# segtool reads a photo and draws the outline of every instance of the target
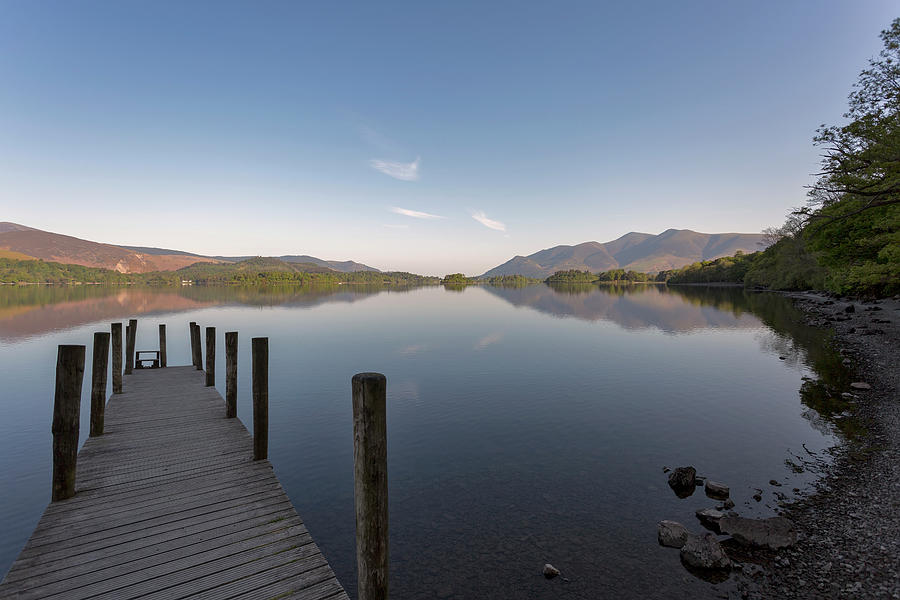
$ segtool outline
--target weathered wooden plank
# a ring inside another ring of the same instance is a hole
[[[136,498],[128,496],[116,502],[102,503],[92,503],[72,508],[67,513],[68,523],[75,523],[97,519],[112,520],[122,513],[128,513],[135,510],[151,510],[161,505],[180,505],[187,501],[194,499],[199,500],[209,497],[218,497],[227,498],[247,486],[252,486],[260,484],[269,484],[271,478],[269,474],[258,474],[238,481],[218,483],[208,486],[169,495],[163,493],[153,496]],[[34,535],[45,530],[43,522],[35,530]],[[46,525],[51,527],[55,526],[53,519],[47,519]]]
[[[154,370],[136,370],[127,377],[125,393],[115,394],[107,405],[103,435],[88,439],[78,456],[75,496],[49,505],[31,537],[0,586],[0,599],[56,598],[63,599],[110,598],[253,598],[294,597],[311,599],[348,598],[276,479],[269,460],[253,460],[254,440],[239,420],[225,417],[224,401],[214,387],[205,387],[205,374],[189,366]]]
[[[23,559],[17,562],[7,576],[6,581],[15,581],[67,569],[83,571],[124,563],[170,549],[189,546],[200,541],[284,520],[298,518],[293,508],[287,502],[271,507],[247,513],[243,522],[237,522],[229,518],[212,521],[186,528],[179,535],[161,534],[113,546],[94,552],[88,557],[64,553],[57,557],[46,555],[40,555],[35,559]]]
[[[347,600],[347,596],[337,579],[328,579],[311,585],[301,573],[257,590],[258,598],[277,598],[281,600],[288,598],[294,598],[294,600],[323,600],[330,598]]]
[[[290,550],[271,557],[265,561],[255,561],[230,570],[224,570],[190,582],[176,588],[168,588],[146,596],[146,600],[158,600],[179,599],[201,594],[205,600],[223,600],[239,597],[259,598],[255,591],[267,584],[297,574],[303,579],[303,584],[308,586],[332,578],[331,570],[321,554],[309,555],[310,549],[308,545],[294,550]]]
[[[295,591],[284,592],[280,595],[269,595],[268,598],[278,598],[278,600],[347,600],[348,596],[343,589],[337,579],[329,579],[305,588],[301,586]],[[293,579],[285,581],[293,583]]]
[[[300,563],[295,566],[295,570],[309,570],[328,565],[313,543],[297,546],[293,540],[287,540],[259,549],[254,549],[214,561],[198,564],[178,572],[168,574],[163,577],[144,580],[137,584],[105,594],[99,594],[93,597],[100,599],[128,600],[139,597],[149,600],[155,598],[181,598],[203,593],[205,598],[211,597],[211,590],[227,585],[236,587],[251,577],[287,564]],[[260,585],[246,586],[248,593]]]
[[[22,589],[16,599],[45,598],[65,592],[70,600],[80,600],[115,591],[158,578],[165,578],[167,583],[174,575],[183,577],[194,575],[197,571],[189,572],[193,567],[206,563],[212,563],[207,568],[217,569],[236,562],[253,560],[253,556],[264,557],[298,544],[307,545],[312,544],[312,539],[307,532],[292,528],[284,528],[231,543],[205,548],[192,547],[179,549],[177,553],[161,556],[157,555],[144,560],[138,565],[129,563],[50,583],[37,579],[39,585],[29,588],[26,581],[18,582]]]
[[[163,576],[189,568],[196,564],[230,556],[252,549],[263,548],[267,545],[286,540],[311,544],[313,540],[301,525],[266,529],[256,528],[239,537],[234,535],[176,549],[141,559],[75,574],[69,572],[60,577],[58,571],[53,577],[45,576],[19,580],[16,599],[41,598],[65,592],[69,598],[89,598],[95,595],[119,589],[143,581]]]
[[[254,597],[259,598],[281,600],[286,597],[296,597],[300,594],[305,594],[305,598],[312,598],[335,597],[338,592],[346,598],[336,579],[319,579],[323,571],[311,571],[303,573],[297,573],[281,580],[270,583],[258,588],[253,591]],[[277,575],[273,572],[268,575],[268,579],[274,579]],[[285,570],[289,572],[290,568]]]
[[[205,511],[199,511],[183,518],[154,523],[146,527],[139,523],[110,532],[102,531],[67,539],[41,539],[33,543],[29,541],[21,553],[20,557],[29,557],[62,552],[83,553],[94,549],[112,546],[123,542],[161,533],[180,531],[184,527],[227,517],[239,518],[246,511],[263,508],[286,501],[282,494],[275,493],[263,495],[258,499],[244,499],[229,503],[222,507]]]
[[[116,534],[136,526],[145,527],[192,517],[196,515],[208,514],[223,507],[241,505],[251,499],[255,500],[279,495],[282,490],[270,481],[259,486],[247,487],[225,497],[216,497],[208,496],[197,499],[192,499],[182,504],[170,503],[154,510],[150,509],[141,510],[139,519],[135,521],[134,510],[107,517],[94,518],[86,522],[80,522],[66,518],[50,522],[48,527],[36,530],[29,541],[28,547],[33,548],[49,543],[55,544],[61,540],[79,538],[92,534]],[[52,527],[53,523],[59,526]]]
[[[240,478],[249,473],[271,471],[271,467],[264,463],[259,463],[259,468],[254,470],[246,469],[235,470],[231,465],[221,465],[217,468],[205,470],[181,477],[162,486],[158,480],[147,480],[151,483],[139,482],[116,487],[87,489],[79,489],[78,495],[59,504],[50,505],[44,514],[52,514],[56,512],[64,512],[70,507],[75,507],[85,505],[97,506],[96,497],[103,496],[105,502],[116,502],[123,498],[136,498],[140,496],[164,496],[167,490],[177,491],[210,482]]]

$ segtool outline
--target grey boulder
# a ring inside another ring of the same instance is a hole
[[[677,522],[668,520],[664,520],[658,523],[658,541],[661,546],[677,548],[682,548],[690,535],[687,529],[681,524]]]
[[[668,477],[668,483],[679,498],[684,498],[691,495],[696,487],[696,470],[692,467],[678,467],[671,472]]]
[[[690,535],[681,550],[680,557],[685,565],[698,569],[730,569],[733,564],[714,535],[707,533],[703,535]]]
[[[725,513],[713,508],[704,508],[696,511],[696,515],[702,525],[706,528],[719,534],[720,529],[719,524],[721,519],[725,517]]]
[[[721,532],[732,536],[734,540],[743,545],[773,549],[778,549],[791,546],[797,542],[797,536],[792,522],[785,517],[774,517],[763,519],[754,519],[732,516],[726,516],[718,521],[718,525]]]
[[[730,494],[730,489],[727,485],[709,480],[706,480],[705,492],[708,497],[719,500],[724,500],[728,498]]]

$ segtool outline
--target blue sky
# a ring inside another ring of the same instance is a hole
[[[310,254],[328,259],[354,259],[377,267],[438,274],[460,271],[475,275],[512,257],[555,245],[610,240],[630,231],[657,233],[671,227],[710,232],[753,232],[781,223],[789,209],[805,202],[804,190],[818,167],[818,151],[810,141],[818,124],[839,122],[856,75],[880,49],[878,34],[898,14],[895,1],[655,2],[364,2],[116,2],[0,0],[0,219],[98,241],[167,247],[209,254]]]

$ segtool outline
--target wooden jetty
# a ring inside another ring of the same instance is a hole
[[[259,446],[228,405],[199,368],[199,326],[191,327],[194,366],[132,370],[136,322],[132,321],[127,342],[131,356],[127,361],[122,393],[113,393],[99,421],[100,434],[89,438],[78,453],[73,495],[64,493],[65,480],[54,477],[54,498],[66,498],[50,503],[28,542],[0,585],[0,598],[106,599],[175,599],[191,597],[209,599],[348,599],[347,595],[289,500]],[[383,548],[377,548],[377,590],[368,589],[362,598],[387,598],[386,478],[384,474],[384,497]],[[54,437],[65,429],[54,417]],[[64,348],[81,348],[82,372],[84,347],[60,347],[60,365]],[[227,349],[236,357],[236,340]],[[57,399],[61,390],[58,370]]]

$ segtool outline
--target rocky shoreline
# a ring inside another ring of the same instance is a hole
[[[728,552],[745,566],[737,581],[737,588],[728,596],[751,599],[786,598],[900,598],[900,301],[893,299],[859,301],[812,293],[789,294],[812,325],[832,328],[835,333],[833,342],[856,381],[869,384],[839,391],[852,407],[850,411],[859,425],[860,434],[834,450],[834,459],[816,485],[816,492],[785,506],[780,515],[791,520],[798,534],[796,544],[778,551],[730,547]]]

